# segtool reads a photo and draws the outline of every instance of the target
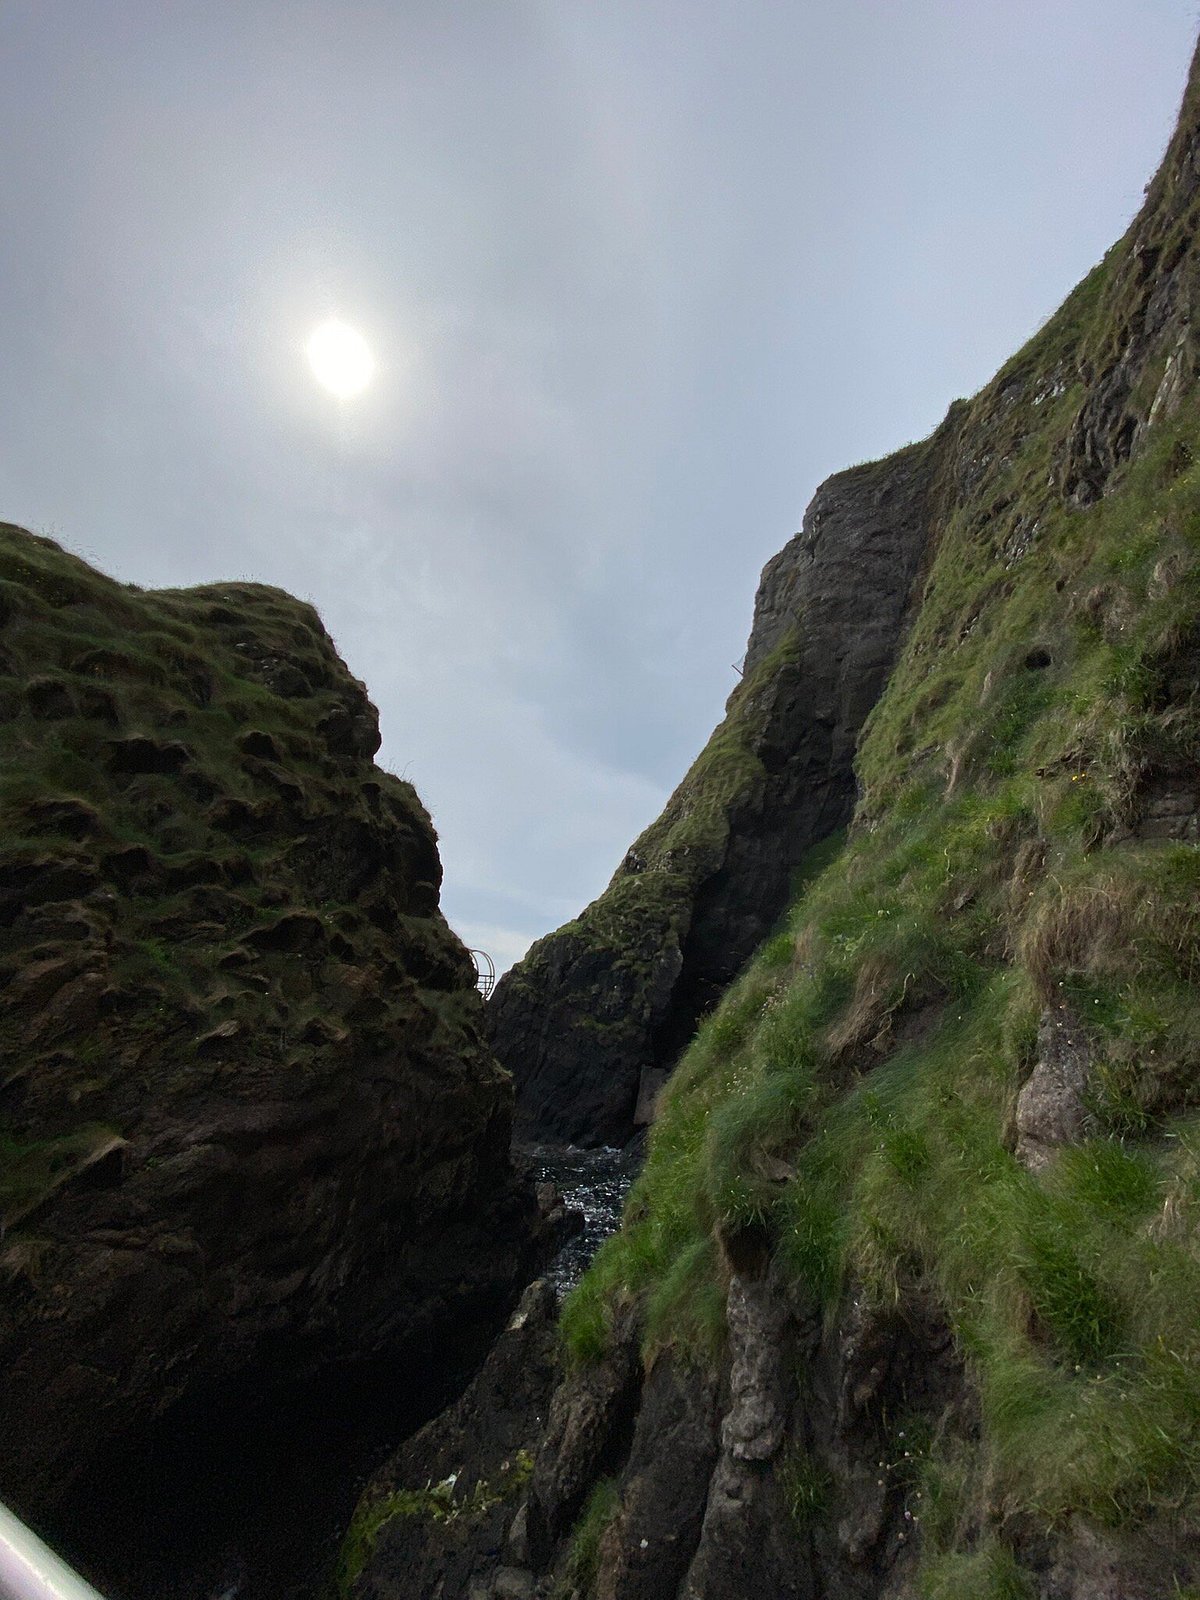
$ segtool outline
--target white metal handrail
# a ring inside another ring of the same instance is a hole
[[[477,988],[485,1000],[489,998],[495,985],[496,979],[495,967],[490,955],[482,950],[470,949],[469,953],[473,959],[477,976]]]
[[[0,1503],[0,1597],[4,1600],[102,1600],[97,1592],[77,1574],[4,1505]]]

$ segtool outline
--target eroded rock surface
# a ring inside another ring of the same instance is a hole
[[[1086,1136],[1092,1123],[1087,1100],[1090,1079],[1091,1053],[1087,1038],[1070,1006],[1061,1003],[1044,1011],[1039,1022],[1037,1060],[1032,1074],[1019,1093],[1016,1115],[1018,1138],[1016,1149],[1017,1158],[1033,1171],[1044,1169],[1060,1146],[1076,1143]]]
[[[542,1353],[530,1364],[534,1393],[522,1428],[503,1401],[499,1434],[490,1413],[464,1428],[513,1363],[514,1335],[506,1334],[465,1400],[411,1442],[403,1457],[409,1481],[457,1469],[456,1495],[469,1507],[473,1486],[496,1467],[497,1448],[536,1450],[524,1498],[441,1524],[418,1514],[389,1521],[353,1593],[362,1600],[397,1600],[412,1593],[442,1594],[445,1600],[498,1600],[507,1595],[585,1600],[742,1600],[749,1594],[785,1600],[904,1593],[913,1533],[913,1482],[905,1442],[949,1425],[972,1426],[961,1364],[943,1323],[918,1299],[899,1309],[872,1308],[852,1294],[836,1317],[825,1321],[792,1302],[769,1277],[732,1273],[728,1291],[729,1340],[724,1358],[713,1371],[664,1349],[642,1377],[635,1322],[626,1318],[604,1360],[548,1377]],[[598,1529],[590,1577],[578,1588],[577,1526],[588,1495],[601,1482],[611,1482],[611,1509]],[[437,1552],[434,1565],[413,1565],[413,1552]]]
[[[526,1509],[527,1552],[530,1564],[539,1571],[548,1565],[562,1537],[570,1530],[595,1482],[612,1471],[627,1451],[642,1385],[637,1318],[628,1311],[617,1322],[609,1348],[601,1360],[570,1373],[554,1390],[545,1429],[539,1440]]]
[[[348,1547],[362,1573],[344,1572],[343,1581],[358,1579],[354,1592],[362,1600],[385,1600],[394,1595],[483,1595],[509,1600],[523,1589],[529,1547],[521,1507],[557,1373],[556,1297],[548,1281],[538,1279],[525,1293],[514,1315],[462,1398],[408,1441],[365,1490]]]
[[[149,594],[109,581],[43,538],[0,527],[0,732],[5,774],[0,801],[0,1427],[0,1496],[37,1516],[175,1403],[298,1381],[331,1366],[411,1351],[414,1387],[435,1355],[438,1329],[502,1309],[527,1255],[531,1208],[510,1181],[510,1085],[485,1046],[471,960],[438,911],[440,868],[432,825],[411,786],[376,768],[377,715],[310,608],[273,589],[237,584]]]

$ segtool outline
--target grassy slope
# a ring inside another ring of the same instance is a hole
[[[1200,1510],[1200,993],[1200,846],[1139,835],[1140,798],[1156,774],[1195,769],[1200,742],[1194,655],[1200,611],[1200,425],[1193,391],[1097,505],[1069,508],[1053,484],[1071,424],[1121,313],[1110,297],[1128,245],[1118,245],[1043,331],[966,409],[918,621],[860,748],[861,803],[848,842],[702,1028],[671,1083],[622,1232],[606,1245],[563,1316],[568,1349],[580,1360],[603,1348],[615,1299],[643,1297],[649,1351],[669,1343],[711,1362],[722,1348],[725,1289],[716,1238],[754,1221],[769,1228],[776,1265],[803,1304],[815,1296],[832,1310],[848,1285],[889,1302],[919,1281],[943,1304],[981,1395],[982,1438],[922,1459],[927,1504],[924,1581],[929,1594],[1019,1593],[1005,1549],[986,1538],[970,1556],[955,1549],[967,1506],[998,1527],[1018,1512],[1051,1522],[1077,1511],[1119,1525],[1168,1505],[1184,1517]],[[1066,999],[1092,1039],[1092,1133],[1036,1180],[1013,1155],[1015,1095],[1034,1063],[1039,1017]]]

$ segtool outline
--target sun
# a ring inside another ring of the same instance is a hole
[[[307,340],[306,352],[312,370],[319,383],[338,399],[348,399],[360,394],[370,381],[375,369],[375,361],[366,342],[358,331],[338,319],[330,319],[318,326]]]

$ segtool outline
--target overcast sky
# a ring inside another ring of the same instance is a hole
[[[279,585],[312,601],[382,712],[383,764],[415,781],[441,834],[445,910],[462,935],[505,965],[596,894],[718,721],[744,648],[759,568],[792,534],[821,478],[929,432],[954,398],[977,390],[1125,229],[1169,137],[1198,21],[1193,0],[203,0],[2,0],[0,31],[0,516],[48,533],[120,579],[154,587],[240,577]],[[303,352],[312,327],[333,313],[362,331],[379,363],[372,385],[341,403],[315,385]]]

